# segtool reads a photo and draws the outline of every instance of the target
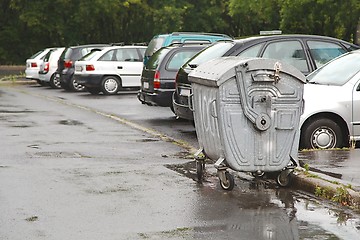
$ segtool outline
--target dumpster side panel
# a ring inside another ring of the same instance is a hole
[[[240,92],[236,88],[236,76],[219,87],[220,101],[218,109],[222,117],[219,119],[220,129],[220,135],[222,139],[226,161],[230,168],[239,171],[256,171],[258,170],[267,172],[274,171],[278,171],[287,166],[290,160],[290,153],[296,138],[300,115],[302,111],[302,83],[285,75],[281,75],[282,81],[275,83],[270,82],[252,82],[252,77],[247,74],[249,76],[242,76],[242,81],[247,81],[246,87],[247,99],[254,112],[260,113],[269,117],[269,129],[262,131],[255,127],[255,124],[246,117],[244,113],[244,108],[241,103]]]
[[[192,83],[193,95],[194,118],[196,130],[197,135],[200,148],[203,148],[204,152],[206,156],[213,160],[216,160],[222,156],[222,146],[220,140],[217,115],[216,103],[218,88]]]

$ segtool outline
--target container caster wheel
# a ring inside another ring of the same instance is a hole
[[[202,181],[205,167],[205,162],[203,161],[196,161],[196,169],[198,181],[200,182]]]
[[[225,171],[223,174],[225,179],[222,180],[220,176],[219,178],[220,182],[220,187],[221,185],[222,189],[229,191],[233,190],[234,186],[235,186],[235,182],[234,178],[229,172]]]
[[[281,172],[277,175],[276,180],[277,184],[282,187],[288,187],[290,185],[291,181],[291,174],[287,171],[283,171]]]
[[[261,171],[256,171],[258,172],[251,172],[251,175],[256,178],[263,178],[265,176],[265,172]]]

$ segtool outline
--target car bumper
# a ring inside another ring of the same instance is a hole
[[[79,84],[83,85],[86,87],[99,87],[101,86],[101,82],[103,77],[103,75],[99,75],[85,74],[75,74],[74,76],[76,80]]]
[[[70,69],[64,69],[60,74],[60,82],[63,84],[69,85],[70,82],[74,74],[74,70]]]
[[[25,72],[25,78],[28,79],[35,80],[39,80],[39,69],[26,69]]]
[[[180,96],[175,92],[174,93],[172,98],[172,102],[175,114],[180,118],[189,120],[193,121],[194,120],[193,111],[191,111],[188,104],[190,99],[188,98],[190,97]]]
[[[138,92],[138,96],[137,96],[140,102],[150,105],[162,106],[163,107],[168,107],[172,106],[172,97],[173,91],[155,92],[145,92],[141,90]]]

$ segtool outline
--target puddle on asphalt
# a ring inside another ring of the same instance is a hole
[[[310,163],[315,163],[318,165],[323,165],[335,167],[341,167],[340,163],[345,161],[349,159],[350,154],[350,150],[316,150],[312,151],[300,151],[298,155],[299,160],[300,164]]]
[[[154,142],[159,141],[159,139],[153,138],[143,138],[145,139],[136,140],[136,142]]]
[[[255,178],[247,174],[236,176],[236,185],[233,191],[225,191],[220,188],[216,174],[216,170],[209,166],[204,181],[198,185],[198,199],[194,200],[196,207],[195,214],[197,219],[222,219],[221,222],[211,221],[203,226],[199,226],[187,230],[189,234],[197,239],[232,239],[236,236],[242,236],[242,239],[357,239],[360,235],[360,220],[356,213],[324,200],[319,201],[315,196],[308,195],[286,188],[279,188],[274,180]],[[195,160],[182,164],[166,165],[166,167],[183,175],[197,182],[196,167]]]
[[[75,120],[63,120],[59,121],[59,124],[66,125],[75,126],[79,125],[83,125],[83,123],[79,121]]]
[[[339,179],[343,179],[343,174],[341,174],[342,168],[346,167],[347,162],[353,161],[350,150],[315,150],[313,151],[300,151],[298,155],[300,166],[304,167],[306,163],[309,167],[309,170],[315,172],[321,173]],[[336,169],[336,172],[333,170]]]
[[[37,157],[55,158],[79,158],[86,157],[79,153],[65,152],[35,152],[37,153],[33,153],[32,156]]]

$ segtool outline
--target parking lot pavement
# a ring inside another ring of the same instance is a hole
[[[299,152],[300,170],[294,172],[293,186],[297,188],[319,196],[329,199],[337,200],[338,195],[339,196],[347,200],[342,202],[343,205],[350,205],[356,209],[360,209],[360,176],[358,173],[358,169],[360,169],[360,148],[354,148],[356,149],[327,150],[305,151]],[[170,138],[175,144],[180,145],[187,150],[194,153],[197,150],[192,146],[182,141],[176,141],[176,139]],[[0,84],[36,84],[36,82],[23,79],[18,80],[20,81],[2,81]],[[146,128],[138,128],[139,130],[146,131]],[[155,134],[159,134],[149,131],[146,133]],[[207,168],[214,168],[210,164]],[[164,134],[163,137],[167,138]]]

